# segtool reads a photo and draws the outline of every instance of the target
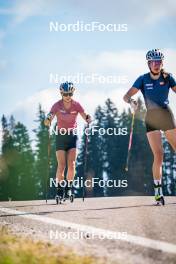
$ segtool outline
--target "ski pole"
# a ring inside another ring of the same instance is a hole
[[[85,187],[84,185],[86,173],[87,167],[87,163],[88,147],[88,135],[86,131],[89,130],[89,125],[88,123],[85,129],[85,148],[84,163],[84,170],[83,181],[82,196],[83,201],[84,203],[85,195]]]
[[[46,202],[47,204],[48,192],[48,180],[50,173],[50,158],[51,148],[50,133],[50,126],[48,129],[48,168],[45,184],[45,188]]]
[[[134,127],[135,114],[135,110],[132,114],[131,128],[130,133],[129,142],[128,147],[128,151],[127,155],[126,164],[125,171],[128,171],[129,161],[130,155],[132,144],[133,133]]]

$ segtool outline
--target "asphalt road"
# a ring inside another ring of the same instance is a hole
[[[62,243],[71,248],[80,254],[88,254],[106,258],[107,263],[136,263],[163,263],[167,264],[172,263],[176,263],[176,197],[166,197],[166,206],[154,206],[153,197],[110,197],[108,198],[93,198],[85,199],[85,203],[80,199],[75,199],[74,204],[67,201],[64,204],[56,205],[54,200],[50,200],[47,205],[44,201],[34,201],[0,202],[0,224],[9,226],[14,233],[21,234],[37,239],[49,241],[55,244]]]

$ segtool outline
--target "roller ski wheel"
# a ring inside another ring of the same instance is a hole
[[[70,198],[70,202],[73,203],[74,201],[74,195],[72,194],[68,197]]]
[[[68,190],[66,193],[66,200],[70,200],[71,203],[73,203],[74,199],[74,195],[71,190]]]
[[[163,206],[165,205],[165,201],[163,196],[155,196],[156,206],[164,205]]]

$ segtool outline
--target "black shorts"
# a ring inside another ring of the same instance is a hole
[[[73,148],[76,148],[77,146],[77,135],[75,135],[72,133],[63,135],[58,133],[58,135],[56,135],[56,151],[61,150],[67,151]]]
[[[160,130],[165,131],[170,130],[176,128],[176,124],[173,113],[169,107],[165,108],[159,108],[155,109],[147,110],[146,117],[145,116],[146,131],[149,132],[157,130]]]

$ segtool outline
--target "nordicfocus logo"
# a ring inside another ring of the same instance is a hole
[[[128,30],[128,25],[126,24],[113,24],[111,23],[107,24],[101,23],[97,21],[93,21],[89,23],[84,23],[84,21],[76,21],[76,23],[71,23],[67,24],[63,23],[59,23],[58,21],[50,21],[49,26],[49,31],[52,32],[93,32],[105,32],[103,31],[110,32],[127,32]]]
[[[73,129],[74,128],[58,128],[58,126],[55,127],[57,128],[51,127],[50,130],[50,135],[54,134],[57,135],[81,135],[85,134],[86,136],[90,136],[90,135],[94,136],[94,135],[98,134],[101,136],[107,135],[110,136],[114,136],[112,135],[119,136],[125,136],[128,134],[128,130],[127,127],[122,127],[106,128],[100,127],[96,125],[95,125],[91,127],[83,130],[81,128],[79,129],[78,127]]]
[[[59,184],[62,188],[65,188],[67,185],[68,183],[68,187],[81,188],[85,187],[88,188],[93,188],[96,186],[98,186],[102,188],[127,188],[128,186],[128,181],[124,179],[125,180],[107,180],[91,177],[93,178],[84,180],[83,177],[76,179],[71,183],[65,180],[63,180],[59,182],[58,179],[56,179],[50,178],[50,188],[54,187],[58,187]]]
[[[59,230],[49,230],[49,236],[50,240],[71,240],[93,239],[97,239],[104,240],[102,239],[122,240],[126,240],[127,238],[127,232],[111,232],[105,233],[101,232],[95,233],[97,232],[82,231],[78,229],[75,231],[70,231],[66,232]]]
[[[87,74],[86,74],[82,72],[78,72],[72,75],[68,74],[61,75],[57,73],[51,73],[53,72],[49,73],[49,83],[53,84],[57,84],[68,81],[77,84],[127,84],[128,82],[128,76],[126,75],[104,75],[92,72],[93,73]]]

